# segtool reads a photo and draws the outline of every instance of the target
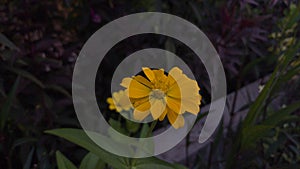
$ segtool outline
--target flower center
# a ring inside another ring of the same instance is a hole
[[[153,89],[150,95],[152,98],[159,99],[163,99],[165,96],[165,94],[162,90],[158,89]]]

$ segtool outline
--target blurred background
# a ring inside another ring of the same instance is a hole
[[[268,92],[267,88],[257,100],[251,101],[242,108],[250,108],[248,112],[256,115],[245,119],[245,125],[243,120],[238,119],[238,127],[224,134],[222,130],[218,130],[222,134],[212,147],[218,147],[221,143],[224,149],[221,157],[212,148],[204,155],[199,152],[197,157],[189,157],[189,153],[184,154],[186,160],[180,163],[189,168],[207,169],[212,168],[291,168],[300,169],[300,139],[299,112],[298,108],[300,104],[299,85],[300,60],[299,53],[299,28],[300,10],[298,1],[280,0],[153,0],[54,0],[50,1],[28,0],[0,0],[0,7],[0,169],[52,169],[57,168],[55,153],[59,150],[78,167],[88,151],[66,140],[43,133],[45,130],[57,128],[81,128],[74,112],[71,95],[71,87],[73,67],[77,57],[83,45],[92,34],[104,25],[115,19],[130,14],[139,12],[154,11],[172,14],[183,18],[194,24],[202,30],[210,40],[219,54],[226,73],[228,94],[236,92],[253,82],[261,82],[261,90],[257,88],[251,88],[250,92],[256,93],[263,90],[264,83],[259,79],[269,77],[273,85]],[[195,75],[201,89],[203,98],[202,105],[207,105],[210,101],[210,83],[204,67],[195,54],[183,44],[172,38],[151,34],[127,38],[112,48],[100,65],[96,82],[96,93],[98,97],[99,107],[107,118],[117,119],[119,115],[110,111],[106,102],[106,97],[111,97],[110,90],[102,90],[109,88],[113,72],[121,61],[131,53],[145,48],[154,47],[165,49],[175,53],[187,63]],[[246,126],[250,121],[254,123],[254,127],[267,121],[268,130],[260,126],[251,131]],[[238,142],[243,145],[248,143],[238,141],[241,135],[249,141],[249,146],[236,147],[234,143]],[[111,168],[111,164],[104,163],[101,168]],[[167,123],[161,123],[157,128],[166,127]],[[245,131],[251,136],[244,136]],[[260,130],[263,134],[255,135]],[[281,110],[281,114],[273,114]]]

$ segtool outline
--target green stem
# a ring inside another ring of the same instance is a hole
[[[147,137],[150,137],[158,121],[159,120],[156,120],[152,122],[147,134]]]
[[[156,120],[152,122],[148,131],[146,137],[150,137],[152,133],[152,132],[154,129],[156,125],[158,120]],[[136,160],[135,158],[131,158],[129,159],[130,161],[131,166],[135,166]]]

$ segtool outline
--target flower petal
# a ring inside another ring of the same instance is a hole
[[[120,111],[121,113],[123,109],[121,108],[123,107],[118,106],[116,106],[116,111],[120,113]]]
[[[150,113],[149,108],[150,110],[151,105],[149,101],[148,101],[146,102],[145,102],[141,104],[135,108],[133,113],[134,119],[142,121],[140,120],[142,120],[147,117]]]
[[[169,110],[169,109],[166,105],[166,107],[163,113],[160,115],[159,120],[162,121],[163,121]]]
[[[189,100],[182,100],[183,109],[188,112],[193,113],[191,114],[197,115],[200,111],[200,109],[199,104],[196,103]]]
[[[120,85],[126,88],[128,88],[132,80],[132,78],[126,77],[127,78],[123,78],[121,84]]]
[[[115,110],[116,109],[115,105],[109,105],[109,109],[111,110]]]
[[[171,76],[174,80],[178,82],[180,80],[183,78],[184,78],[185,75],[181,72],[183,71],[177,67],[172,68],[169,72],[168,75],[169,76]]]
[[[141,83],[150,88],[152,87],[152,83],[142,76],[140,75],[136,76],[135,75],[134,79]]]
[[[167,93],[167,95],[171,97],[180,99],[181,97],[181,92],[179,86],[178,86],[176,82],[176,84],[174,83],[169,89]]]
[[[176,129],[177,129],[184,126],[184,119],[182,115],[178,115],[178,114],[172,111],[169,111],[167,114],[168,119],[172,126]]]
[[[149,96],[149,95],[151,91],[151,89],[135,80],[132,80],[130,83],[128,90],[129,97],[132,98],[140,98],[144,97]]]
[[[147,117],[150,113],[150,111],[146,111],[142,112],[135,109],[133,113],[133,116],[135,120],[137,120],[141,121]]]
[[[107,100],[107,103],[112,104],[114,104],[113,100],[110,96],[110,98],[107,98],[106,102]]]
[[[155,74],[154,73],[150,68],[144,67],[142,69],[145,74],[150,81],[153,82],[155,78]]]
[[[166,107],[166,104],[162,101],[164,100],[158,99],[150,99],[151,106],[150,111],[152,116],[154,120],[157,120],[161,115],[162,114],[163,114]]]
[[[136,106],[135,109],[142,112],[147,111],[149,111],[151,107],[151,105],[149,101],[147,101],[145,102],[138,105],[137,104],[137,108]]]
[[[175,113],[180,114],[181,110],[181,103],[180,99],[178,99],[170,97],[166,97],[166,101],[169,108],[175,112]]]

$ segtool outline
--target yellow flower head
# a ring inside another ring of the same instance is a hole
[[[112,110],[116,110],[118,112],[126,111],[130,110],[130,109],[132,106],[130,101],[124,90],[119,90],[121,91],[115,92],[113,94],[111,99],[111,97],[107,99],[107,103],[109,103],[109,109]]]
[[[173,67],[170,71],[166,76],[163,69],[156,70],[152,70],[148,68],[143,68],[143,71],[146,77],[146,78],[140,75],[134,76],[131,78],[124,78],[120,86],[126,87],[126,93],[127,93],[134,108],[133,116],[137,120],[142,120],[146,118],[150,113],[155,121],[158,119],[161,121],[167,116],[169,121],[172,125],[176,129],[184,126],[184,119],[182,113],[189,112],[197,116],[200,110],[199,105],[200,107],[201,96],[199,93],[200,89],[196,81],[189,78],[177,67]]]

